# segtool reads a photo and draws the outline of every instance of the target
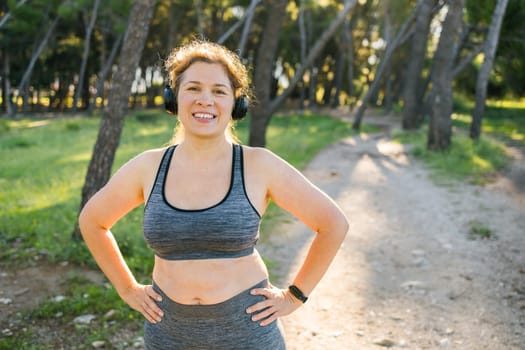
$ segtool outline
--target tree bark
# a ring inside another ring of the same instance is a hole
[[[336,65],[334,77],[334,81],[333,85],[335,86],[335,90],[333,95],[331,98],[331,102],[330,107],[335,108],[339,107],[340,103],[339,101],[340,97],[340,93],[342,89],[345,58],[346,56],[345,52],[340,47],[340,51],[338,57],[336,61]]]
[[[265,137],[265,132],[270,119],[271,112],[269,107],[271,100],[271,82],[273,74],[274,64],[276,54],[278,46],[280,29],[286,16],[286,7],[289,0],[265,0],[268,8],[268,16],[262,36],[261,42],[258,49],[254,75],[254,88],[258,101],[256,105],[252,107],[249,137],[249,144],[252,146],[264,147],[266,142]]]
[[[84,40],[84,45],[82,58],[80,70],[79,74],[79,78],[73,101],[73,113],[77,113],[77,107],[78,101],[82,95],[84,85],[84,81],[87,63],[89,55],[91,39],[92,33],[95,25],[98,12],[98,8],[100,4],[100,0],[94,0],[92,12],[89,24],[86,28],[86,32]]]
[[[421,114],[424,94],[420,94],[423,87],[422,77],[421,76],[424,66],[426,52],[431,19],[432,10],[437,0],[423,0],[420,7],[416,21],[414,35],[412,39],[411,50],[407,64],[403,95],[402,128],[406,130],[411,130],[419,128],[421,126],[423,119]]]
[[[298,17],[298,22],[300,41],[300,60],[302,64],[306,58],[307,46],[307,34],[305,24],[305,11],[304,0],[300,0],[300,5]],[[300,82],[300,87],[299,110],[302,111],[304,110],[306,95],[306,87],[302,76]]]
[[[427,147],[431,150],[440,151],[446,150],[450,147],[452,132],[452,122],[451,118],[453,103],[453,75],[454,53],[458,40],[459,32],[461,27],[464,4],[464,0],[454,0],[449,2],[449,7],[447,15],[443,25],[437,49],[434,56],[434,68],[432,78],[432,89],[429,96],[430,118]]]
[[[479,139],[481,133],[482,119],[485,109],[488,82],[493,65],[499,40],[502,22],[503,20],[508,2],[508,0],[498,0],[496,5],[487,37],[484,52],[484,60],[479,72],[476,85],[476,100],[470,130],[470,137],[475,140]]]
[[[347,61],[347,78],[348,88],[347,92],[349,97],[352,97],[354,94],[354,82],[353,84],[354,76],[354,50],[353,29],[355,25],[355,20],[356,16],[352,16],[351,21],[346,18],[343,24],[343,45],[346,49]],[[354,108],[353,107],[353,102],[350,102],[350,109]]]
[[[391,112],[393,96],[392,98],[392,64],[389,59],[389,61],[385,69],[384,90],[384,95],[382,105],[384,109],[384,113],[388,114]],[[390,0],[384,0],[383,3],[384,30],[384,37],[387,43],[393,41],[394,28],[392,22],[390,6]]]
[[[89,164],[82,192],[80,211],[85,204],[109,179],[114,158],[119,143],[131,91],[131,87],[135,76],[135,71],[140,61],[154,10],[156,1],[146,0],[135,0],[131,9],[128,25],[119,59],[119,64],[108,99],[108,105],[103,114],[97,139],[94,148],[91,160]],[[77,222],[73,235],[74,240],[81,238]]]

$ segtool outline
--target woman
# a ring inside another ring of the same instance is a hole
[[[285,161],[266,149],[239,146],[231,134],[232,120],[242,118],[246,112],[249,91],[247,70],[236,55],[220,45],[202,41],[195,41],[173,51],[166,63],[173,89],[173,101],[167,101],[167,108],[178,115],[179,125],[175,144],[169,147],[145,151],[120,168],[106,185],[90,199],[81,212],[79,220],[82,235],[93,256],[123,300],[145,317],[145,349],[285,349],[285,341],[277,320],[299,308],[323,276],[341,244],[348,228],[346,218],[334,202]],[[294,215],[317,233],[303,264],[289,288],[281,289],[270,284],[266,267],[255,247],[260,220],[270,200]],[[155,253],[153,285],[143,285],[137,282],[124,260],[110,229],[120,218],[141,203],[145,203],[143,228],[146,241]]]

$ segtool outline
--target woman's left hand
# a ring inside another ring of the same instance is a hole
[[[252,321],[257,322],[262,321],[258,324],[262,326],[266,326],[281,317],[290,314],[301,306],[302,302],[294,297],[289,291],[288,289],[280,289],[270,285],[266,288],[258,288],[251,290],[251,294],[264,296],[266,300],[257,303],[249,307],[246,311],[248,314],[252,314]]]

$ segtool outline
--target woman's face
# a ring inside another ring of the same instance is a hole
[[[182,77],[178,91],[178,116],[181,123],[183,124],[186,136],[194,136],[207,137],[223,135],[230,121],[234,102],[234,93],[229,79],[224,69],[220,64],[216,63],[195,62],[187,68]]]

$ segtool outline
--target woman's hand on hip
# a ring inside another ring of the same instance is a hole
[[[155,292],[152,285],[146,285],[136,284],[124,292],[121,296],[124,301],[133,309],[140,312],[150,323],[156,323],[162,320],[163,313],[156,303],[162,300],[162,296]]]
[[[266,288],[256,288],[251,290],[251,294],[264,296],[266,300],[257,303],[249,307],[246,311],[248,314],[252,314],[252,321],[257,322],[262,326],[266,326],[281,317],[290,314],[301,306],[302,302],[292,296],[288,289],[280,289],[270,285]]]

